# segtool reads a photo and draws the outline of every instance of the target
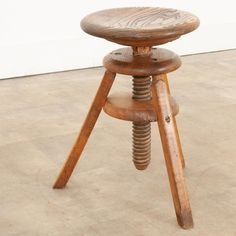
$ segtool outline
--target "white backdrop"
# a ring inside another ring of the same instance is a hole
[[[80,30],[80,21],[82,17],[91,12],[106,8],[129,6],[157,6],[177,8],[195,13],[201,19],[201,25],[198,30],[178,40],[164,46],[171,49],[182,55],[188,54],[221,50],[226,49],[236,48],[236,27],[235,0],[214,1],[210,0],[201,1],[197,0],[159,0],[153,1],[135,0],[121,0],[117,1],[105,0],[83,0],[85,1],[74,0],[0,0],[0,78],[7,78],[35,74],[99,66],[105,54],[119,46],[85,34]]]

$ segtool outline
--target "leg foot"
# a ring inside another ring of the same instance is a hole
[[[183,173],[183,169],[180,156],[181,156],[181,152],[180,143],[178,140],[178,135],[174,119],[171,110],[169,99],[169,95],[168,86],[165,80],[161,77],[153,77],[152,91],[152,95],[153,105],[156,111],[159,129],[165,158],[168,175],[172,194],[175,209],[178,223],[183,229],[188,229],[193,227],[193,222],[189,200],[184,178]]]
[[[82,127],[79,135],[66,162],[59,175],[53,187],[54,188],[63,188],[67,183],[84,148],[97,120],[102,108],[104,105],[109,92],[114,80],[115,76],[115,74],[108,71],[106,71],[102,81],[89,111]]]

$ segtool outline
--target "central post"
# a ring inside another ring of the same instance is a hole
[[[136,169],[141,170],[145,170],[150,163],[151,155],[151,125],[150,121],[144,121],[142,122],[133,122],[133,127],[132,131],[133,139],[133,161]],[[151,76],[133,76],[133,92],[132,99],[139,101],[143,101],[143,102],[151,100]],[[133,53],[134,57],[146,57],[150,56],[151,52],[151,47],[133,47]]]

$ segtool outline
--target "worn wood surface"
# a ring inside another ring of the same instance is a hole
[[[124,93],[119,92],[121,93],[112,93],[108,98],[103,109],[109,115],[115,118],[128,121],[133,121],[137,123],[140,123],[148,121],[153,122],[157,119],[155,111],[151,100],[149,101],[142,102],[140,101],[136,101],[132,99],[132,94],[130,93]],[[169,99],[171,104],[171,108],[173,116],[177,115],[179,111],[179,107],[177,103],[174,98],[170,96]]]
[[[176,134],[178,144],[180,152],[180,157],[183,169],[184,167],[185,169],[185,161],[184,157],[181,143],[179,133],[177,126],[176,118],[174,117],[173,116],[173,121],[174,127]],[[171,97],[170,87],[169,84],[168,79],[166,74],[162,74],[164,75],[159,75],[162,77],[163,81],[165,81],[167,88],[170,99]]]
[[[92,35],[103,38],[121,44],[130,46],[129,48],[121,49],[114,51],[104,58],[104,66],[107,70],[103,79],[75,144],[53,187],[56,188],[61,188],[65,186],[68,181],[93,129],[97,119],[103,107],[108,114],[125,119],[132,117],[133,125],[133,161],[137,169],[142,170],[146,169],[150,162],[151,154],[151,120],[154,113],[158,122],[163,149],[177,218],[179,225],[186,229],[193,227],[193,221],[183,174],[184,161],[176,123],[173,110],[176,110],[176,104],[171,102],[169,86],[165,74],[178,68],[181,64],[179,57],[172,52],[164,49],[151,48],[155,45],[158,45],[172,41],[178,38],[182,35],[190,32],[198,27],[199,21],[197,17],[187,12],[166,8],[134,7],[132,8],[119,8],[100,11],[89,15],[81,21],[81,26],[84,31]],[[132,101],[119,99],[112,102],[107,97],[115,77],[116,73],[124,74],[133,76],[133,90]],[[134,117],[148,117],[148,120],[134,121]],[[152,109],[146,110],[150,105],[152,101]]]
[[[101,37],[106,39],[123,45],[134,46],[149,46],[158,45],[172,41],[178,38],[182,35],[190,32],[197,28],[199,24],[198,18],[194,15],[187,12],[174,9],[153,7],[131,7],[129,8],[117,8],[99,11],[86,16],[81,22],[81,26],[84,31],[94,36]]]
[[[181,116],[175,119],[181,122],[180,136],[184,136],[183,148],[186,147],[187,181],[195,224],[195,229],[185,232],[177,226],[167,183],[158,136],[155,129],[152,136],[152,163],[147,172],[141,173],[135,170],[130,160],[129,151],[130,124],[101,114],[94,130],[80,160],[79,165],[66,189],[52,191],[49,186],[57,173],[74,138],[75,132],[82,124],[84,114],[98,86],[98,79],[102,76],[104,69],[98,68],[70,71],[4,80],[0,80],[0,122],[1,126],[0,139],[0,187],[0,231],[1,236],[79,236],[217,236],[235,236],[236,189],[235,185],[236,175],[235,143],[236,125],[236,65],[236,49],[218,52],[194,55],[182,57],[184,68],[169,75],[172,94],[179,97],[178,101],[184,106]],[[130,86],[130,80],[121,74],[111,89],[123,91]],[[196,66],[200,73],[196,73]]]
[[[165,81],[160,78],[154,77],[152,86],[153,106],[155,107],[162,144],[170,184],[174,205],[178,222],[181,227],[188,229],[193,227],[193,222],[191,210],[184,178],[182,165],[180,157],[181,153],[176,130],[174,121],[173,120],[173,116],[171,112],[171,108],[169,100],[169,94],[168,87]]]
[[[131,47],[125,47],[127,48],[122,48],[114,51],[109,54],[104,58],[103,63],[104,67],[111,71],[115,73],[124,74],[134,76],[150,76],[154,75],[165,74],[175,70],[180,67],[181,61],[178,55],[171,51],[166,49],[160,48],[152,48],[150,52],[145,55],[143,54],[137,57],[137,48],[134,52]]]
[[[65,186],[69,179],[76,165],[91,133],[94,127],[100,113],[106,101],[109,92],[113,83],[116,74],[106,71],[102,81],[93,102],[91,106],[87,116],[82,127],[79,135],[66,162],[59,175],[54,185],[54,188],[62,188]]]

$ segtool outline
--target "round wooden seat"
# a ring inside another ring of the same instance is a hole
[[[185,11],[182,11],[168,8],[138,7],[131,7],[129,8],[117,8],[100,11],[91,14],[85,17],[81,22],[81,26],[84,31],[94,36],[100,37],[119,44],[131,46],[151,46],[163,44],[176,39],[182,35],[190,32],[197,28],[199,24],[199,19],[194,15]]]

